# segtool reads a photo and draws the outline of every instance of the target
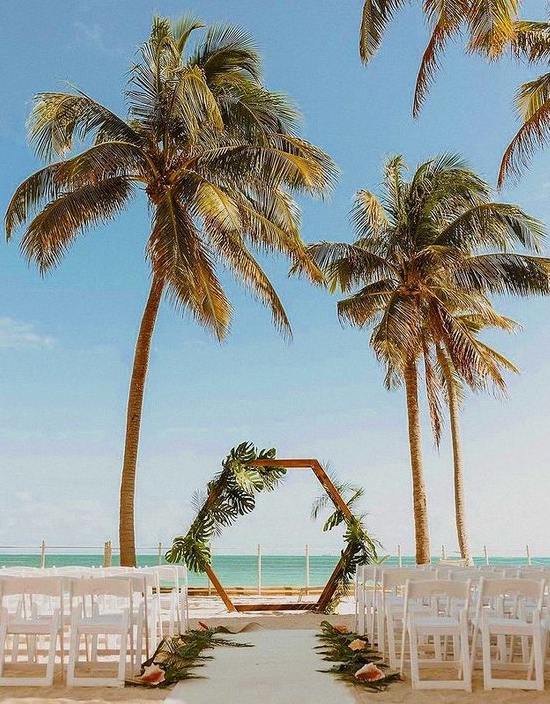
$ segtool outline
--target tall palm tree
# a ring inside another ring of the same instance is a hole
[[[405,165],[402,156],[390,157],[385,166],[381,199],[368,191],[358,191],[352,215],[357,239],[353,244],[320,242],[309,247],[311,254],[324,272],[330,289],[351,294],[338,303],[338,314],[341,319],[361,328],[372,327],[370,343],[377,357],[386,367],[386,387],[404,384],[406,394],[417,564],[429,563],[430,549],[425,486],[422,462],[419,399],[419,362],[429,360],[428,350],[435,342],[443,345],[460,377],[473,384],[481,365],[476,337],[455,311],[468,311],[469,315],[480,315],[489,324],[495,316],[487,295],[494,293],[530,294],[550,292],[548,273],[550,260],[506,250],[513,244],[537,252],[544,232],[541,224],[514,205],[490,202],[491,189],[455,155],[444,155],[421,163],[408,182],[404,178]],[[428,363],[425,375],[433,377],[433,370]]]
[[[441,385],[448,411],[453,463],[453,478],[455,517],[458,545],[461,557],[469,565],[472,560],[466,526],[463,465],[460,423],[460,411],[464,396],[464,383],[454,366],[451,358],[441,343],[436,343],[434,349]],[[477,373],[470,379],[469,384],[474,391],[484,391],[491,387],[495,392],[504,394],[506,387],[502,374],[503,370],[518,373],[519,371],[511,361],[477,338],[477,334],[487,326],[485,318],[479,315],[460,315],[461,320],[473,334],[472,343],[478,348],[478,367],[472,371]],[[491,326],[510,332],[515,331],[518,327],[517,323],[509,318],[495,314],[491,316]],[[439,445],[439,435],[435,442]]]
[[[417,116],[432,83],[439,64],[440,57],[448,42],[460,35],[465,27],[468,39],[465,50],[469,53],[477,53],[489,60],[494,60],[500,56],[514,36],[514,22],[517,18],[521,3],[521,0],[438,0],[424,0],[422,4],[423,12],[431,33],[429,41],[423,54],[416,82],[413,105],[413,114]],[[362,61],[367,64],[379,48],[384,31],[396,12],[406,5],[412,0],[365,0],[362,12],[359,47]]]
[[[550,138],[550,71],[532,80],[523,84],[518,91],[516,97],[516,108],[522,124],[506,149],[501,162],[497,184],[501,187],[507,175],[518,175],[527,164],[535,149],[546,145]],[[542,62],[547,65],[550,61],[550,22],[539,22],[519,21],[514,24],[515,33],[511,43],[513,53],[520,59],[525,59],[531,64]]]
[[[291,192],[321,195],[327,191],[335,175],[335,166],[325,153],[297,136],[297,116],[285,96],[267,91],[260,81],[259,56],[247,34],[235,27],[212,27],[195,47],[189,47],[190,36],[203,25],[189,17],[172,23],[164,18],[154,18],[150,39],[142,46],[140,61],[133,67],[125,94],[129,110],[124,120],[82,92],[38,94],[29,121],[30,138],[38,155],[50,163],[25,180],[17,189],[5,214],[8,239],[18,226],[27,226],[20,245],[24,256],[44,273],[56,265],[79,233],[115,217],[139,189],[146,193],[152,224],[145,252],[151,268],[151,284],[137,339],[128,399],[126,433],[120,495],[120,558],[123,565],[135,565],[134,493],[143,397],[152,335],[162,297],[168,297],[178,311],[186,311],[221,341],[227,334],[232,311],[216,269],[221,264],[271,311],[276,327],[289,335],[289,321],[273,287],[252,252],[256,250],[286,255],[301,273],[320,283],[322,276],[307,254],[299,233],[299,213]],[[74,140],[88,145],[83,152],[72,155]]]

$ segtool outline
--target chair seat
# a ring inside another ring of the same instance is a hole
[[[433,617],[414,617],[412,620],[417,631],[423,630],[423,629],[427,630],[431,633],[441,630],[442,631],[447,631],[451,628],[460,626],[460,622],[457,618],[449,616],[437,616]]]

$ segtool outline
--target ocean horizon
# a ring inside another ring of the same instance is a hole
[[[214,571],[224,586],[256,587],[260,584],[264,587],[289,586],[291,587],[324,586],[338,561],[340,555],[275,555],[263,554],[260,562],[258,555],[248,554],[214,554],[212,561]],[[101,567],[103,563],[103,554],[90,554],[48,553],[44,555],[45,567],[85,566]],[[550,567],[550,557],[533,557],[521,556],[509,557],[473,556],[475,566],[484,564],[513,566],[517,567],[528,564],[544,567]],[[14,554],[0,553],[0,566],[5,567],[21,566],[40,567],[42,560],[41,554],[33,553],[22,553]],[[142,567],[168,563],[157,554],[150,553],[137,555],[138,566]],[[390,556],[384,560],[384,565],[397,566],[400,560],[403,567],[415,565],[414,555],[408,556]],[[189,587],[209,587],[208,579],[206,575],[189,572]],[[118,555],[113,554],[112,565],[119,565]],[[432,563],[437,564],[442,556],[432,556]]]

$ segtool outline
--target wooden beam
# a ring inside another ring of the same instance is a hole
[[[207,565],[205,570],[208,577],[212,583],[225,605],[229,612],[233,612],[237,610],[220,582],[211,566]]]
[[[310,610],[317,610],[317,604],[309,602],[299,602],[297,603],[276,603],[272,604],[266,603],[238,604],[235,605],[237,612],[258,611],[293,611],[297,610],[301,611]]]

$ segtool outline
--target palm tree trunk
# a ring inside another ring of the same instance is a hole
[[[420,417],[418,395],[418,383],[416,361],[412,358],[407,361],[404,374],[406,394],[410,452],[411,462],[414,518],[416,560],[416,564],[430,564],[430,545],[427,515],[427,507],[425,486],[422,463]]]
[[[459,418],[459,403],[455,385],[456,383],[452,376],[447,360],[445,360],[442,367],[447,389],[453,457],[455,518],[458,542],[461,558],[467,561],[467,564],[471,564],[471,558],[465,524],[465,509],[461,444]]]
[[[120,491],[119,535],[120,555],[120,564],[124,566],[136,566],[135,534],[134,517],[135,480],[144,390],[149,358],[151,341],[164,286],[163,280],[154,275],[148,299],[143,314],[137,339],[128,396],[126,430],[123,464]]]

